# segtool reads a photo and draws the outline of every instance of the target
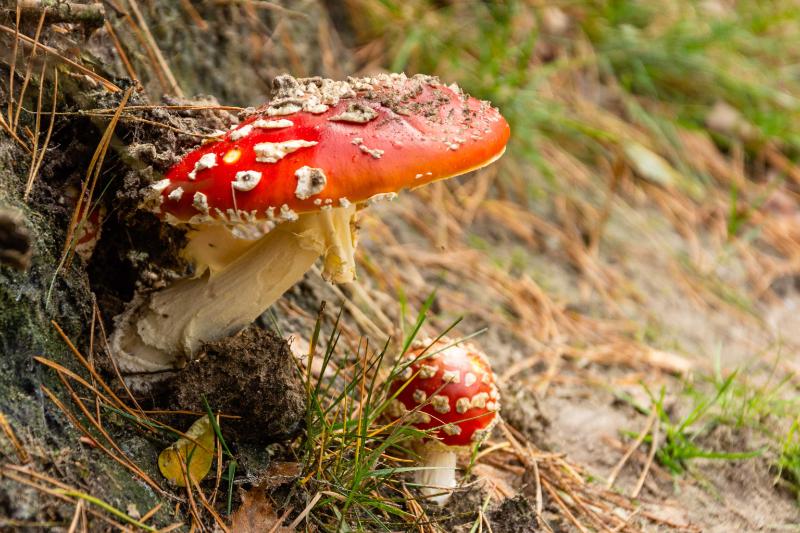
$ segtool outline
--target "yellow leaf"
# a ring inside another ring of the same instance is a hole
[[[163,476],[173,484],[181,487],[186,486],[184,472],[193,480],[199,482],[209,473],[215,453],[215,436],[213,427],[207,415],[195,421],[186,433],[187,438],[183,437],[161,452],[158,459],[159,468]]]

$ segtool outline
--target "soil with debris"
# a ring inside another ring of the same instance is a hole
[[[204,411],[206,400],[212,409],[239,418],[225,422],[225,429],[235,441],[265,443],[284,440],[296,434],[305,415],[305,391],[300,381],[295,362],[286,341],[275,334],[254,325],[234,336],[214,342],[206,343],[196,357],[177,373],[170,383],[173,407],[180,410]]]

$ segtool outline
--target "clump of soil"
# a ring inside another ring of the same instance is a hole
[[[172,398],[176,408],[200,411],[205,411],[204,396],[213,410],[242,417],[234,420],[226,419],[222,425],[223,432],[238,441],[263,443],[277,441],[295,434],[299,428],[305,412],[305,400],[302,384],[297,374],[289,347],[285,340],[274,334],[255,326],[251,326],[237,335],[205,344],[196,358],[177,374],[172,384],[174,391]]]
[[[494,533],[532,533],[539,531],[538,526],[538,521],[534,507],[528,499],[522,495],[517,496],[503,500],[501,504],[495,509],[489,512],[489,519]]]
[[[458,533],[469,533],[479,517],[478,510],[483,507],[487,497],[487,488],[483,483],[468,486],[454,494],[445,507],[440,508],[432,504],[425,504],[429,516],[439,516],[446,530]],[[538,531],[538,520],[534,506],[526,496],[519,494],[511,498],[505,498],[498,504],[492,505],[484,517],[491,524],[491,531],[498,533],[533,533]]]

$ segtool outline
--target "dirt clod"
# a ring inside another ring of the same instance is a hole
[[[230,435],[234,440],[245,442],[273,442],[289,436],[297,431],[304,413],[305,404],[302,386],[296,373],[290,350],[286,341],[274,334],[255,326],[251,326],[235,336],[205,344],[198,357],[189,363],[177,376],[174,382],[175,392],[173,396],[177,408],[204,411],[204,396],[213,410],[242,417],[237,420],[224,420],[222,427],[223,433]]]
[[[528,499],[521,495],[503,500],[500,505],[489,513],[489,518],[492,525],[492,530],[496,533],[533,533],[540,530],[534,507]]]

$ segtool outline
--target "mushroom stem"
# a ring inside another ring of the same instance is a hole
[[[119,366],[124,372],[150,372],[170,369],[196,352],[203,342],[211,341],[231,335],[250,324],[287,290],[301,279],[320,255],[325,254],[326,270],[329,262],[333,265],[353,265],[351,223],[355,208],[340,208],[318,213],[303,214],[294,222],[281,224],[255,242],[239,257],[227,264],[218,260],[225,255],[217,253],[215,265],[199,277],[179,280],[167,288],[145,297],[144,301],[116,319],[117,325],[112,343]],[[335,279],[341,279],[340,267],[330,275]],[[215,244],[226,246],[221,240]],[[243,246],[233,241],[232,246]],[[203,258],[194,257],[199,263]]]
[[[420,485],[421,492],[431,500],[442,507],[451,497],[451,489],[456,488],[456,461],[457,457],[455,452],[437,442],[429,442],[422,445],[419,450],[422,469],[415,471],[415,482]]]
[[[348,283],[354,280],[356,271],[354,254],[356,233],[355,216],[342,217],[340,212],[354,213],[354,207],[323,210],[318,215],[320,224],[323,228],[326,245],[322,275],[324,279],[333,283]]]

